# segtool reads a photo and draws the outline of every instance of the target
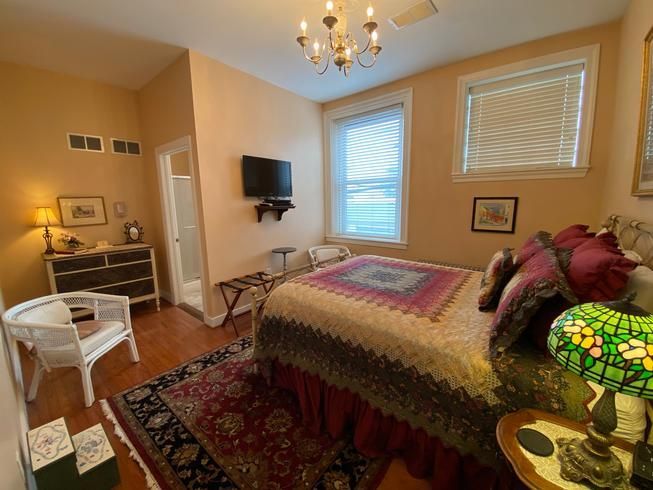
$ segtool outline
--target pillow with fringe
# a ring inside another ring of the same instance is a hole
[[[493,255],[489,263],[481,280],[480,292],[478,301],[480,310],[484,311],[495,307],[497,303],[502,290],[514,271],[512,254],[510,248],[504,248]]]
[[[555,250],[547,248],[535,254],[520,266],[503,290],[492,325],[492,331],[490,339],[490,350],[493,356],[500,354],[516,341],[527,327],[530,320],[544,302],[558,294],[568,301],[573,304],[578,303],[576,297],[570,288],[559,262],[558,255]]]

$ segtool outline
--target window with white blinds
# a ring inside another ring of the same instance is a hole
[[[470,172],[515,167],[573,167],[575,163],[580,117],[583,75],[583,65],[574,65],[471,87],[468,94],[467,122],[465,153],[465,171]]]
[[[588,52],[587,58],[554,62],[555,55],[525,63],[528,68],[519,70],[515,65],[494,70],[482,76],[468,76],[461,88],[464,97],[458,96],[464,112],[459,119],[458,163],[453,175],[481,176],[504,175],[517,173],[527,178],[539,172],[551,176],[557,171],[572,172],[576,169],[586,171],[589,165],[588,160],[593,113],[595,78],[598,67],[589,64],[598,63],[598,46],[578,49]]]
[[[403,158],[403,106],[398,104],[388,107],[335,121],[333,138],[332,177],[332,198],[334,209],[334,234],[354,237],[399,240],[401,232],[401,218]]]

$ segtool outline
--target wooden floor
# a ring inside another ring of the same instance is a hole
[[[160,313],[151,304],[132,305],[132,323],[141,359],[139,363],[134,364],[129,361],[127,345],[123,343],[111,351],[95,364],[92,374],[96,400],[102,399],[140,383],[197,356],[230,342],[236,338],[232,328],[209,328],[200,321],[182,310],[163,302]],[[139,466],[129,457],[128,450],[113,433],[113,426],[104,416],[97,401],[88,409],[84,407],[80,376],[77,369],[55,369],[50,373],[45,373],[36,400],[27,404],[30,427],[34,427],[64,415],[73,434],[98,423],[102,423],[116,453],[122,481],[120,489],[146,489],[145,480]],[[380,488],[386,490],[399,488],[406,490],[430,488],[426,480],[417,480],[409,476],[402,461],[394,460]],[[24,355],[22,361],[26,387],[29,386],[33,369],[32,362]],[[237,318],[240,335],[250,333],[249,315],[242,315]]]

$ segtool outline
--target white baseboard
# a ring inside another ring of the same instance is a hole
[[[204,317],[204,323],[210,327],[214,328],[220,325],[224,319],[227,313],[222,314],[214,317],[209,316],[205,314]],[[234,309],[234,315],[237,316],[247,312],[251,310],[251,305],[247,304]]]
[[[170,292],[169,291],[160,289],[159,292],[160,297],[165,300],[172,304],[172,296]]]

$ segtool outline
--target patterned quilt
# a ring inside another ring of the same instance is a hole
[[[497,450],[494,433],[498,418],[521,407],[539,408],[579,420],[588,417],[583,402],[593,395],[581,379],[527,346],[517,346],[497,360],[490,360],[488,344],[493,312],[479,312],[477,302],[481,271],[370,256],[360,256],[288,282],[273,292],[266,305],[260,325],[255,334],[254,356],[265,370],[274,359],[319,376],[329,384],[348,389],[382,411],[423,430],[464,454],[471,453],[484,464],[495,465]]]

